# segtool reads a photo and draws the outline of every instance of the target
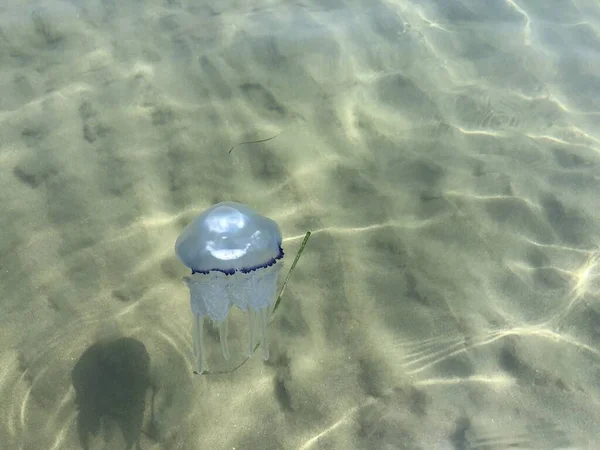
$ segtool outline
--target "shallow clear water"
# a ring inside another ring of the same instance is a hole
[[[599,448],[600,278],[600,4],[591,0],[440,1],[152,1],[118,2],[95,0],[9,2],[0,7],[0,442],[6,449],[402,449]],[[235,313],[228,325],[231,361],[222,361],[217,329],[206,326],[207,365],[215,375],[195,376],[188,291],[181,278],[189,273],[177,259],[173,247],[180,232],[201,210],[226,199],[241,202],[277,221],[284,236],[284,251],[293,258],[307,230],[314,232],[269,326],[270,360],[255,356],[238,368],[247,353],[246,317]]]

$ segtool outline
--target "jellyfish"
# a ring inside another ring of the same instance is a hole
[[[264,361],[269,359],[267,327],[276,294],[277,279],[283,263],[282,235],[277,223],[244,205],[233,202],[223,202],[214,205],[203,212],[185,228],[176,241],[175,250],[178,257],[191,271],[191,275],[182,278],[189,288],[193,323],[192,332],[196,371],[202,375],[206,367],[203,340],[204,318],[208,316],[218,329],[222,354],[227,361],[231,357],[227,342],[229,309],[235,306],[247,314],[249,334],[248,357],[255,351],[256,331],[260,332]]]

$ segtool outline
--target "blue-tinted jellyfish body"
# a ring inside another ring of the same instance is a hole
[[[183,278],[190,291],[193,319],[193,343],[197,372],[202,373],[205,369],[205,354],[203,346],[203,330],[204,318],[208,316],[218,328],[222,352],[226,359],[230,358],[227,341],[229,309],[234,305],[247,313],[249,329],[249,356],[253,352],[255,344],[255,329],[259,328],[262,338],[263,357],[266,361],[269,357],[267,326],[273,304],[275,300],[277,280],[282,264],[283,256],[281,232],[277,223],[244,205],[233,202],[221,202],[207,209],[186,227],[176,241],[175,250],[178,257],[192,271],[191,275]]]

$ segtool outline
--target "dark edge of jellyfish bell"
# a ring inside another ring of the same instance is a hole
[[[265,263],[260,265],[248,267],[247,268],[223,270],[224,269],[212,269],[204,271],[198,271],[192,268],[192,275],[197,273],[206,275],[213,271],[224,273],[226,275],[232,275],[237,272],[244,273],[249,273],[261,269],[269,267],[277,263],[277,261],[284,257],[284,252],[280,243],[279,246],[279,254],[274,258],[272,258]]]

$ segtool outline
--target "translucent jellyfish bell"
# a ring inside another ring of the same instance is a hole
[[[203,346],[203,333],[204,317],[209,316],[218,328],[222,352],[226,360],[230,357],[227,340],[229,309],[234,305],[247,312],[249,332],[248,355],[252,354],[255,344],[255,331],[258,327],[261,334],[264,359],[269,359],[267,327],[271,309],[276,297],[276,286],[283,259],[282,238],[278,225],[272,220],[263,216],[244,205],[233,202],[221,202],[207,209],[186,227],[176,241],[175,250],[179,258],[192,272],[191,276],[183,277],[190,291],[193,317],[193,342],[198,374],[205,370],[205,354]]]

